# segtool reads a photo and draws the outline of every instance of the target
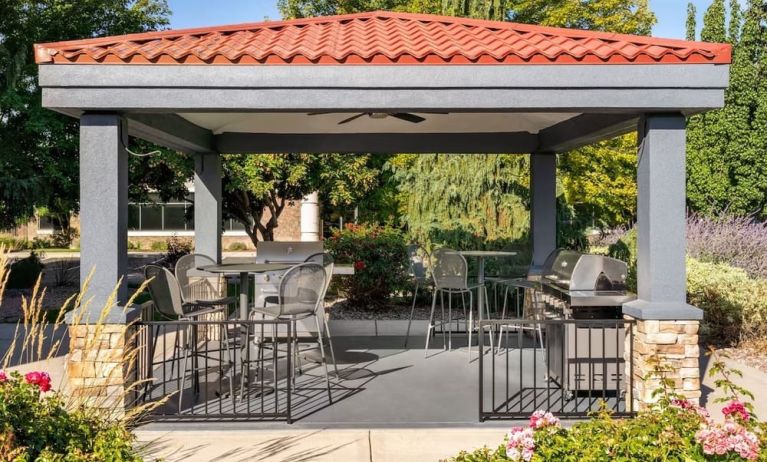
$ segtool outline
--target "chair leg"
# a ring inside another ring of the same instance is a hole
[[[446,342],[447,334],[445,331],[445,320],[444,293],[443,291],[440,291],[440,298],[441,316],[440,323],[442,330],[443,346],[443,350],[447,350],[447,344]]]
[[[302,365],[300,357],[300,353],[298,337],[297,330],[297,322],[294,318],[293,323],[294,343],[295,359],[298,372],[299,375],[302,375],[303,371],[302,370]]]
[[[414,314],[414,310],[417,298],[419,286],[419,282],[415,282],[414,293],[407,329],[404,344],[404,348],[407,348],[409,337],[412,322]]]
[[[507,284],[504,290],[502,310],[501,315],[501,320],[505,320],[506,315],[507,311],[507,307],[509,287]],[[503,331],[505,327],[502,323],[499,327],[498,339],[496,345],[496,354],[500,348],[502,341],[502,337]]]
[[[322,332],[320,328],[319,318],[315,314],[315,319],[318,335],[318,342],[320,350],[322,363],[324,367],[329,400],[332,405],[331,383],[329,377],[329,373],[325,357],[325,353],[323,343],[323,339]]]
[[[184,326],[183,330],[184,334],[184,338],[182,339],[183,345],[182,344],[183,356],[182,363],[180,367],[181,377],[179,389],[178,411],[180,413],[182,409],[183,395],[185,389],[186,373],[186,369],[189,351],[186,339],[186,332],[187,326]]]
[[[434,327],[434,317],[436,306],[437,295],[438,289],[435,288],[432,299],[432,304],[430,312],[429,324],[428,324],[425,342],[425,357],[428,357],[428,352],[431,334]]]
[[[330,333],[329,324],[323,313],[323,320],[325,328],[325,331],[331,356],[331,360],[332,360],[336,376],[340,378],[337,366],[336,358],[334,353],[334,349],[331,332]]]

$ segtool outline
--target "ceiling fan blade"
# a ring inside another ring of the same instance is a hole
[[[413,123],[419,123],[425,121],[426,119],[417,115],[409,113],[391,113],[390,116],[406,121]]]
[[[353,116],[343,120],[338,123],[338,125],[340,125],[348,123],[367,114],[368,113],[360,113]]]

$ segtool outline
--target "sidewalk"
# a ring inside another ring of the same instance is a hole
[[[197,462],[209,461],[312,462],[338,461],[351,462],[417,462],[438,461],[455,455],[462,450],[472,450],[483,446],[496,447],[500,445],[506,432],[503,427],[480,428],[352,429],[252,430],[212,431],[137,431],[140,443],[149,443],[145,449],[145,456],[149,461],[159,457],[168,462],[182,461]]]

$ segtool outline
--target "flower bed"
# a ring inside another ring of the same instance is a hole
[[[0,371],[0,461],[16,462],[29,461],[60,461],[83,462],[121,461],[130,462],[142,460],[132,447],[133,437],[123,425],[103,419],[83,408],[67,409],[59,394],[51,390],[51,378],[46,372],[30,372],[23,376],[16,372],[10,374]]]
[[[606,461],[767,461],[767,454],[761,449],[767,447],[767,427],[752,414],[752,406],[748,400],[754,396],[730,380],[739,371],[728,370],[721,361],[715,361],[711,371],[719,377],[716,383],[728,404],[723,410],[722,418],[717,421],[710,416],[707,410],[668,391],[670,386],[663,377],[661,367],[654,372],[660,375],[661,387],[656,392],[657,404],[651,408],[641,412],[634,419],[615,419],[604,409],[588,421],[575,424],[569,428],[564,428],[556,417],[549,412],[537,411],[531,416],[527,426],[512,428],[506,437],[504,443],[494,450],[486,447],[473,452],[463,452],[451,460],[455,462],[481,462]]]

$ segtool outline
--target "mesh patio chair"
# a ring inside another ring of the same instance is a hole
[[[412,244],[407,247],[409,259],[409,265],[408,274],[413,285],[414,291],[408,323],[404,344],[404,348],[407,348],[418,292],[419,288],[430,285],[431,279],[428,277],[427,270],[429,255],[420,245]]]
[[[474,298],[473,291],[484,290],[485,307],[477,307],[478,320],[483,318],[480,310],[484,308],[489,319],[489,311],[486,287],[481,284],[468,285],[468,265],[466,259],[456,251],[444,248],[433,252],[431,259],[431,270],[435,288],[432,301],[432,305],[426,339],[426,355],[428,355],[428,348],[432,330],[436,327],[434,319],[437,298],[439,294],[442,315],[439,323],[443,334],[443,349],[445,345],[445,325],[449,328],[447,335],[447,350],[452,349],[452,295],[460,294],[464,312],[464,322],[468,335],[469,361],[471,361],[472,335],[475,328],[473,315],[474,307]],[[444,299],[444,294],[448,294],[448,315],[446,323],[444,314],[445,310]],[[469,295],[468,319],[466,315],[465,295]],[[490,341],[492,349],[493,340],[491,335]]]
[[[177,320],[182,322],[199,320],[200,317],[225,312],[228,306],[222,304],[225,300],[220,300],[205,302],[195,301],[191,302],[184,299],[182,289],[176,277],[166,268],[155,265],[146,265],[145,270],[145,278],[149,280],[148,289],[157,313],[167,320]],[[196,325],[183,326],[176,336],[174,344],[174,357],[179,349],[183,355],[181,366],[181,381],[179,389],[179,410],[181,409],[186,381],[186,370],[190,352],[193,360],[193,370],[195,393],[198,392],[199,373],[196,369],[198,334]],[[233,361],[232,353],[228,347],[229,339],[226,325],[221,325],[221,349],[226,346],[230,368],[230,395],[233,396],[233,377],[231,376]],[[155,330],[152,351],[152,358],[155,350],[160,325]],[[171,361],[171,377],[173,374],[173,367],[176,361]],[[223,364],[221,370],[223,375]]]
[[[326,278],[324,288],[318,306],[318,315],[321,315],[324,324],[325,332],[336,376],[339,376],[330,329],[324,307],[324,302],[332,279],[334,267],[334,258],[327,252],[322,252],[320,253],[316,253],[306,258],[305,262],[321,264],[325,270],[325,274]]]
[[[298,336],[296,330],[297,321],[314,317],[318,335],[317,342],[320,349],[321,360],[324,368],[328,394],[329,398],[332,404],[331,387],[323,343],[323,336],[317,311],[326,287],[326,270],[322,265],[315,263],[303,263],[292,267],[283,274],[279,284],[278,296],[266,297],[264,306],[255,308],[250,316],[255,319],[256,313],[282,320],[289,320],[291,324],[291,335],[288,341],[292,343],[292,352],[293,356],[290,380],[295,384],[297,370],[301,370],[298,348]],[[264,333],[262,324],[261,335],[258,340],[259,348],[259,357],[258,361],[261,368],[259,373],[263,375],[263,343]],[[249,380],[250,367],[245,366],[242,378],[242,390],[247,375]],[[272,336],[276,338],[276,331],[274,327]]]
[[[505,288],[503,299],[503,305],[500,319],[505,321],[507,313],[507,307],[509,291],[514,291],[515,299],[515,316],[527,322],[518,323],[500,324],[496,348],[500,349],[504,330],[510,330],[512,329],[524,331],[528,330],[532,331],[536,334],[542,348],[545,348],[540,321],[545,321],[545,312],[546,306],[542,296],[540,283],[523,278],[515,278],[517,279],[506,280],[501,283]],[[521,297],[520,292],[525,293],[525,300],[520,304]],[[528,323],[529,321],[533,321],[532,326]]]
[[[180,285],[184,302],[214,305],[236,303],[235,297],[226,297],[226,279],[221,275],[205,271],[198,268],[208,265],[215,265],[216,261],[207,255],[199,254],[191,254],[180,257],[175,266],[175,275]]]

